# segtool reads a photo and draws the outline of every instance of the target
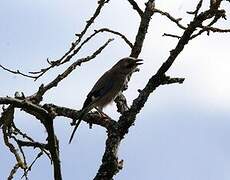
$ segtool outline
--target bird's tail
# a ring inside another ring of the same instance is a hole
[[[91,110],[89,108],[86,108],[82,109],[80,114],[77,119],[78,119],[78,120],[71,135],[69,140],[69,144],[70,144],[73,138],[76,131],[82,120],[83,117],[84,119],[84,116]]]

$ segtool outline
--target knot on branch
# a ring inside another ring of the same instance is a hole
[[[220,6],[222,0],[210,0],[210,9],[218,9]]]
[[[185,78],[172,78],[169,76],[164,76],[162,82],[161,83],[162,85],[171,84],[177,83],[182,84],[184,82]]]
[[[145,3],[147,9],[154,12],[155,8],[155,1],[154,0],[150,0],[152,1],[147,1],[149,2]]]

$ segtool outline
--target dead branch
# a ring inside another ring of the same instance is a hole
[[[56,116],[61,116],[69,118],[73,120],[74,123],[75,119],[75,118],[79,116],[79,111],[65,107],[58,106],[53,104],[44,104],[43,107],[45,109],[48,111],[52,111],[55,112]],[[115,123],[117,121],[111,120],[113,119],[104,118],[102,119],[100,115],[96,112],[91,112],[93,113],[88,113],[82,120],[90,124],[94,124],[99,125],[107,129]],[[73,123],[72,125],[74,125]]]
[[[158,9],[155,9],[154,12],[157,13],[161,14],[161,15],[165,16],[173,22],[176,23],[177,26],[184,30],[187,28],[181,24],[180,25],[180,20],[181,22],[182,18],[175,18],[168,13],[169,12],[164,12]]]
[[[112,30],[107,28],[101,28],[103,29],[95,30],[95,33],[102,32],[109,32],[116,35],[120,36],[127,44],[130,48],[133,48],[133,45],[127,37],[121,33],[117,31]]]
[[[45,86],[42,84],[39,88],[39,89],[35,94],[30,97],[29,98],[29,99],[38,103],[42,100],[42,96],[49,90],[54,87],[55,87],[65,78],[78,66],[80,66],[82,63],[87,62],[93,59],[102,52],[102,50],[114,39],[109,39],[107,42],[98,49],[91,55],[84,58],[79,59],[76,61],[70,66],[61,74],[59,75],[52,81]]]
[[[203,0],[200,0],[196,7],[195,11],[190,12],[186,12],[189,14],[194,15],[194,18],[196,18],[199,11],[202,6],[203,2]]]
[[[168,58],[162,65],[159,69],[156,74],[151,77],[143,90],[139,91],[140,92],[137,98],[133,102],[130,108],[121,115],[116,125],[108,131],[108,137],[106,143],[106,147],[105,152],[102,159],[102,163],[94,180],[105,179],[111,179],[119,170],[119,163],[117,155],[118,148],[121,141],[128,132],[130,127],[134,124],[136,120],[136,116],[141,110],[144,106],[150,94],[158,87],[163,84],[179,83],[183,83],[184,79],[182,78],[171,78],[164,75],[169,69],[172,65],[179,54],[181,53],[185,46],[189,41],[192,35],[196,28],[201,26],[204,21],[213,17],[221,11],[213,11],[210,9],[206,11],[196,15],[196,12],[193,19],[190,23],[179,40],[175,48],[176,49],[171,50]],[[145,17],[145,13],[149,14],[149,19],[142,20],[146,23],[141,22],[139,29],[133,49],[131,54],[135,57],[139,55],[144,39],[146,33],[148,28],[150,18],[153,13],[154,12],[150,13],[149,10],[154,10],[154,8],[147,9],[150,7],[154,7],[150,4],[155,2],[152,1],[148,1],[143,17]],[[197,5],[196,11],[198,12],[200,4]],[[136,44],[139,40],[140,45],[136,46]],[[140,27],[143,25],[145,27]]]
[[[165,80],[162,80],[162,81],[161,85],[165,85],[178,83],[181,84],[184,82],[185,78],[172,78],[169,76],[165,76]]]
[[[43,123],[46,129],[48,136],[47,135],[48,147],[49,151],[51,155],[51,157],[53,164],[53,169],[54,179],[57,180],[62,180],[61,165],[59,154],[59,144],[57,138],[55,134],[53,123],[53,118],[50,118],[48,117],[44,119],[44,123]]]
[[[161,36],[166,36],[175,38],[180,39],[181,37],[177,35],[165,33]]]
[[[18,165],[21,169],[25,169],[27,168],[20,156],[17,150],[12,143],[9,142],[9,138],[7,128],[4,124],[2,128],[4,142],[7,147],[8,147],[10,151],[15,157]]]
[[[0,104],[9,104],[13,105],[18,108],[21,108],[32,115],[35,115],[36,118],[41,119],[44,117],[50,116],[49,115],[49,113],[44,109],[38,105],[34,104],[27,100],[20,100],[15,98],[7,97],[0,97]],[[37,112],[36,113],[36,114],[33,113]]]
[[[119,121],[117,125],[117,123],[112,126],[108,130],[108,136],[106,142],[106,146],[104,154],[102,159],[102,163],[94,179],[95,180],[108,179],[112,179],[112,178],[115,174],[119,172],[120,168],[120,164],[117,155],[119,145],[122,138],[121,134],[119,128],[120,130]],[[146,7],[144,12],[141,18],[141,20],[138,32],[136,36],[136,39],[130,55],[132,57],[138,57],[141,51],[145,37],[146,35],[150,20],[154,12],[155,6],[154,0],[150,0],[146,3]],[[125,114],[129,111],[129,110],[122,113]],[[124,101],[120,102],[123,103]]]
[[[77,38],[74,42],[71,43],[71,46],[69,50],[59,59],[55,61],[49,61],[47,58],[47,61],[50,66],[46,68],[41,69],[40,71],[30,72],[32,74],[37,74],[39,75],[35,76],[35,80],[36,80],[46,73],[47,71],[56,66],[58,66],[67,62],[71,59],[69,56],[69,55],[77,46],[81,41],[83,37],[89,28],[93,23],[95,20],[99,15],[104,5],[110,1],[111,0],[98,0],[98,6],[95,11],[93,15],[90,19],[86,21],[86,24],[84,28],[80,33],[76,34],[75,34]]]
[[[130,42],[126,36],[121,33],[117,31],[112,30],[107,28],[102,28],[98,30],[94,30],[94,33],[92,34],[88,37],[76,48],[70,53],[66,56],[64,60],[60,62],[58,61],[49,61],[50,66],[46,67],[48,68],[43,68],[42,70],[35,72],[28,72],[35,75],[36,76],[30,76],[32,77],[36,80],[42,76],[48,71],[52,68],[56,66],[56,67],[66,63],[67,62],[68,62],[81,50],[83,46],[87,43],[94,37],[99,33],[108,32],[121,37],[131,49],[133,46],[131,42]]]
[[[48,150],[48,145],[43,143],[38,142],[24,141],[18,139],[16,140],[19,145],[19,146],[24,147],[22,146],[28,147],[39,148],[43,150],[44,149]]]
[[[31,75],[28,75],[23,73],[18,70],[15,71],[7,68],[0,64],[0,67],[4,70],[13,74],[15,74],[23,76],[29,78],[35,79],[35,77]]]
[[[155,6],[154,0],[150,0],[146,3],[146,7],[143,16],[142,16],[138,31],[136,37],[135,42],[130,55],[132,57],[138,57],[138,56],[140,53],[143,46],[143,44],[147,31],[149,24],[150,21],[153,14],[154,14]]]
[[[116,98],[117,108],[121,115],[118,121],[107,118],[102,118],[98,113],[94,112],[89,113],[82,119],[91,125],[96,124],[107,129],[107,137],[105,151],[103,156],[101,165],[94,179],[95,180],[111,180],[116,173],[122,168],[123,160],[119,161],[118,156],[119,145],[129,131],[130,127],[135,123],[137,114],[142,110],[150,95],[155,89],[162,85],[178,83],[180,84],[184,82],[184,78],[171,77],[165,75],[189,41],[205,32],[217,32],[221,33],[230,32],[230,29],[222,29],[212,26],[221,18],[225,18],[225,10],[219,10],[222,0],[210,1],[210,9],[200,13],[203,1],[199,1],[194,11],[188,12],[194,16],[190,23],[186,27],[180,24],[181,18],[176,19],[166,12],[156,9],[154,0],[148,0],[144,11],[141,10],[135,0],[127,0],[138,13],[141,18],[139,28],[133,45],[124,34],[107,28],[103,28],[95,31],[83,41],[82,40],[88,30],[100,13],[103,6],[110,0],[99,0],[98,5],[92,17],[87,21],[85,26],[81,33],[76,34],[77,38],[72,44],[70,48],[59,60],[53,61],[47,60],[50,66],[37,72],[31,72],[32,76],[24,74],[19,71],[13,71],[0,65],[1,68],[14,74],[18,74],[30,78],[34,77],[39,78],[50,69],[70,61],[80,50],[86,43],[100,32],[107,32],[118,36],[124,40],[127,45],[131,48],[130,56],[137,58],[140,55],[147,32],[151,18],[155,12],[168,18],[183,30],[183,34],[179,36],[166,33],[163,35],[177,38],[178,42],[175,48],[171,50],[168,57],[155,74],[151,77],[142,90],[138,90],[139,94],[133,101],[130,109],[127,105],[126,99],[123,94]],[[44,152],[50,157],[53,163],[54,180],[62,180],[61,166],[59,152],[59,142],[55,134],[54,127],[54,121],[55,117],[60,116],[66,117],[75,122],[78,115],[79,111],[65,107],[58,106],[53,104],[48,104],[40,105],[44,94],[49,90],[55,87],[72,72],[78,66],[93,59],[102,52],[107,45],[113,40],[110,39],[91,55],[77,60],[62,73],[46,85],[41,85],[36,93],[31,96],[26,97],[23,95],[15,95],[15,98],[7,97],[0,97],[0,105],[4,104],[9,105],[3,112],[0,118],[0,126],[2,126],[3,137],[5,144],[16,159],[16,164],[11,171],[8,179],[12,179],[18,168],[24,169],[24,175],[27,179],[27,174],[31,169],[33,165]],[[28,113],[36,117],[45,126],[47,133],[47,143],[36,142],[31,138],[17,128],[13,121],[15,108],[19,108]],[[23,151],[22,147],[28,147],[39,148],[41,151],[28,168],[25,155]],[[10,142],[11,137],[18,145],[20,152],[18,152],[14,144]],[[212,20],[205,26],[202,24],[207,20]],[[26,139],[18,139],[18,136]]]
[[[38,152],[38,154],[31,164],[24,173],[22,177],[21,176],[21,180],[23,177],[27,177],[25,178],[28,179],[27,176],[28,172],[31,171],[32,167],[35,163],[43,154],[42,150],[39,154]]]
[[[230,29],[222,29],[214,27],[204,26],[202,26],[203,30],[210,32],[210,31],[214,33],[218,32],[219,33],[229,33],[230,31]]]
[[[12,169],[7,179],[8,180],[13,180],[13,177],[16,173],[19,168],[20,167],[18,163],[16,163]]]
[[[138,5],[135,0],[128,0],[131,5],[132,5],[133,9],[137,11],[140,17],[142,17],[143,13],[143,12]]]

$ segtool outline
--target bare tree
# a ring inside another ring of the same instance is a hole
[[[157,8],[154,0],[148,0],[145,4],[145,9],[141,9],[135,0],[128,0],[133,9],[140,17],[140,22],[135,40],[130,40],[122,33],[105,27],[97,30],[87,37],[86,34],[101,12],[104,7],[113,0],[99,0],[94,13],[81,32],[76,34],[76,40],[73,42],[68,50],[60,59],[51,61],[47,59],[48,65],[40,70],[35,72],[23,73],[18,70],[12,70],[0,64],[1,68],[12,73],[36,80],[46,75],[47,71],[71,61],[85,45],[100,33],[110,33],[121,38],[130,48],[130,52],[129,56],[137,58],[140,55],[152,16],[158,14],[164,16],[177,25],[177,27],[184,32],[180,35],[164,33],[164,35],[178,40],[177,45],[170,52],[168,57],[159,68],[157,72],[151,77],[143,89],[139,90],[139,94],[133,101],[129,108],[125,97],[122,93],[115,101],[117,106],[117,110],[120,114],[119,119],[115,120],[111,118],[102,118],[97,112],[90,112],[83,119],[86,123],[99,125],[107,131],[106,147],[101,164],[94,178],[96,180],[111,180],[122,168],[123,160],[119,160],[118,156],[119,146],[131,127],[135,122],[137,114],[141,111],[147,101],[150,94],[161,85],[165,85],[184,82],[184,78],[172,77],[166,74],[169,69],[188,43],[203,33],[211,34],[216,32],[221,33],[225,33],[230,32],[230,29],[223,29],[213,26],[219,21],[226,18],[226,13],[223,4],[224,0],[210,0],[210,7],[204,7],[207,10],[201,11],[203,4],[203,0],[200,0],[196,6],[195,10],[187,13],[192,16],[191,21],[187,26],[181,23],[182,18],[176,18],[165,12]],[[43,155],[47,155],[53,163],[53,174],[55,180],[62,180],[61,165],[59,155],[59,141],[55,134],[54,123],[55,118],[59,116],[67,117],[74,122],[79,113],[79,110],[59,106],[52,103],[43,103],[43,97],[47,92],[55,87],[77,68],[82,64],[96,58],[109,44],[114,39],[109,39],[89,56],[81,58],[75,61],[62,73],[47,84],[41,84],[38,90],[29,96],[16,92],[14,97],[0,97],[0,103],[3,108],[3,112],[0,118],[0,124],[5,145],[14,156],[16,160],[15,164],[10,173],[8,179],[13,179],[14,174],[21,168],[24,172],[24,178],[28,180],[27,175],[38,158]],[[45,128],[47,132],[47,138],[45,142],[36,142],[30,137],[17,127],[14,121],[14,115],[15,109],[19,109],[35,117]],[[32,147],[40,150],[35,160],[29,166],[24,151],[26,147]],[[128,87],[126,85],[124,92]]]

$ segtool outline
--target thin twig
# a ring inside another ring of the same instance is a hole
[[[180,25],[180,20],[181,22],[182,18],[175,18],[168,13],[169,12],[164,12],[158,9],[155,9],[154,12],[157,13],[161,14],[161,15],[165,16],[173,22],[177,24],[178,28],[179,26],[180,28],[185,30],[187,28],[181,24]]]
[[[203,26],[202,24],[198,27],[202,29],[201,30],[195,34],[194,33],[191,37],[191,39],[193,39],[205,32],[207,32],[207,34],[208,36],[210,31],[215,32],[225,33],[229,31],[226,29],[227,30],[216,28],[210,26],[214,25],[220,18],[222,18],[226,19],[225,12],[224,10],[216,10],[215,12],[217,13],[215,14],[213,19],[207,26]]]
[[[128,45],[130,48],[133,48],[133,45],[127,37],[121,33],[117,31],[112,30],[108,28],[101,28],[103,29],[95,30],[95,32],[109,32],[116,35],[120,36]]]
[[[15,157],[17,162],[18,166],[23,169],[26,169],[26,166],[20,156],[13,144],[9,142],[9,140],[7,130],[5,125],[3,125],[2,129],[4,142],[5,144],[9,149],[12,154],[14,154]]]
[[[102,52],[102,50],[114,39],[110,39],[99,48],[91,55],[84,58],[79,59],[76,61],[70,66],[61,74],[59,75],[53,80],[45,86],[43,85],[40,86],[38,92],[33,95],[29,98],[31,99],[35,99],[37,101],[35,102],[40,102],[42,100],[42,96],[50,89],[57,86],[60,82],[70,74],[76,67],[81,65],[82,63],[87,62],[93,59]]]
[[[75,49],[65,57],[66,58],[62,60],[64,61],[49,61],[50,66],[46,67],[48,68],[43,68],[42,70],[33,72],[29,72],[29,73],[34,74],[33,78],[36,80],[42,76],[52,68],[56,66],[56,67],[66,63],[67,62],[69,62],[82,48],[85,44],[99,33],[106,32],[108,32],[116,35],[121,37],[127,44],[131,49],[133,46],[131,42],[130,42],[126,36],[121,33],[117,31],[112,30],[107,28],[100,28],[102,29],[95,30],[93,34],[92,34],[88,37]],[[36,75],[37,74],[39,75]]]
[[[162,80],[162,81],[161,85],[165,85],[178,83],[181,84],[184,82],[185,78],[172,78],[169,76],[165,76],[165,80]]]
[[[24,173],[22,177],[21,176],[21,180],[23,177],[27,177],[28,172],[31,171],[32,167],[35,163],[43,154],[42,150],[39,154],[38,152],[38,154],[31,164]]]
[[[19,168],[20,167],[18,163],[16,163],[12,169],[7,179],[8,180],[13,180],[13,177],[16,173]]]
[[[210,31],[214,33],[218,32],[219,33],[229,33],[230,31],[230,29],[222,29],[214,27],[205,26],[201,27],[206,31]]]
[[[17,143],[20,151],[22,155],[23,161],[26,168],[24,168],[24,171],[26,171],[27,167],[27,163],[25,154],[22,148],[18,143],[17,139],[13,136],[10,138],[13,138]]]
[[[165,33],[161,36],[166,36],[175,38],[180,39],[181,37],[177,35]]]
[[[14,122],[12,123],[12,127],[13,127],[15,132],[20,135],[23,137],[21,138],[26,138],[28,140],[33,142],[34,140],[25,133],[24,133],[19,129],[17,128]]]
[[[143,12],[136,2],[135,0],[128,0],[131,5],[132,5],[133,9],[137,11],[140,16],[141,18],[143,14]]]
[[[197,5],[195,11],[188,11],[187,13],[195,16],[193,17],[196,18],[198,13],[199,13],[200,8],[202,7],[203,1],[204,0],[200,0]]]
[[[31,75],[25,74],[21,72],[18,70],[15,71],[7,68],[1,65],[0,66],[0,67],[4,70],[14,74],[16,74],[29,78],[35,79],[35,77]]]
[[[84,28],[80,33],[76,34],[77,38],[74,42],[71,43],[71,46],[69,50],[59,59],[55,61],[49,61],[47,58],[47,61],[50,66],[46,68],[41,69],[40,71],[34,72],[29,72],[32,74],[37,74],[36,78],[34,79],[36,80],[46,73],[49,70],[55,66],[59,66],[59,65],[67,62],[72,58],[69,58],[69,54],[74,50],[81,41],[83,37],[89,28],[93,23],[100,13],[104,5],[110,1],[108,0],[99,0],[98,2],[98,6],[95,11],[93,15],[90,19],[86,21],[86,24]]]

